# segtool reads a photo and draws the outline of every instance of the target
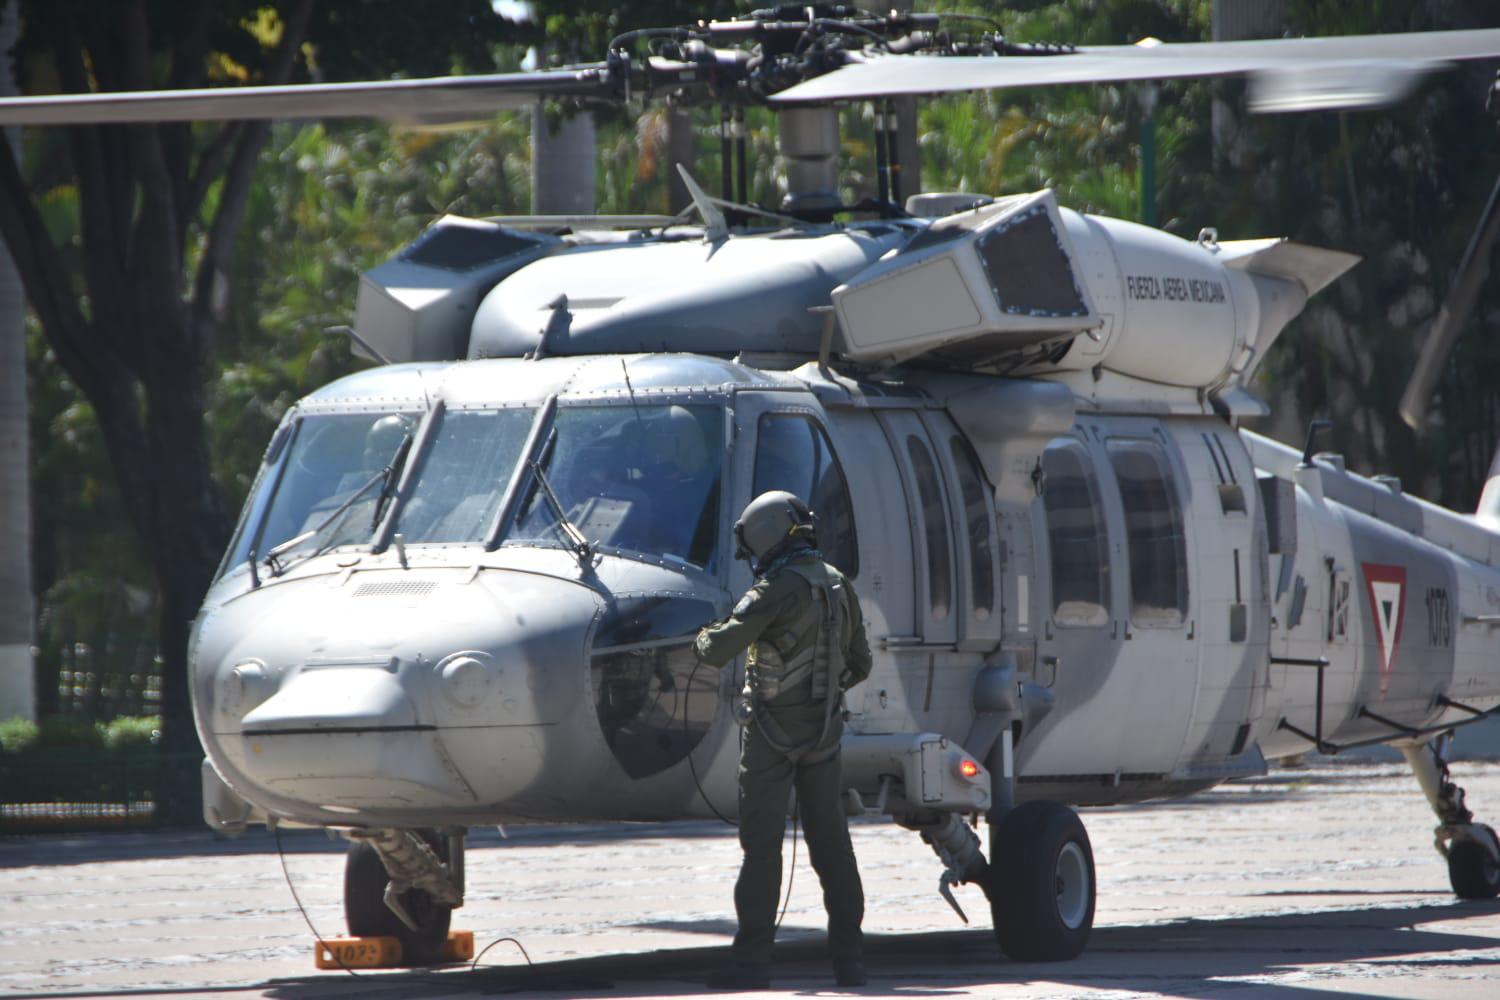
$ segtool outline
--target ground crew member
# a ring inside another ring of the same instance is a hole
[[[863,891],[844,815],[839,746],[842,724],[840,693],[868,677],[871,662],[858,601],[848,580],[815,550],[814,517],[806,504],[792,493],[775,491],[754,498],[734,526],[738,557],[750,559],[757,581],[725,620],[702,628],[695,647],[703,662],[721,667],[747,649],[744,711],[748,715],[739,768],[739,829],[744,858],[734,895],[739,925],[733,946],[733,963],[713,978],[710,985],[741,989],[767,987],[782,869],[782,847],[790,791],[795,788],[810,859],[822,885],[836,982],[843,987],[866,983],[862,954]]]

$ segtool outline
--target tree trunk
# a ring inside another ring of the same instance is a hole
[[[32,584],[29,436],[23,288],[9,249],[0,240],[0,720],[16,716],[35,718],[36,702],[32,654],[34,615]],[[10,0],[0,12],[0,96],[16,95],[17,91],[9,52],[16,42],[18,27],[16,3]],[[10,147],[17,148],[19,130],[11,130]]]
[[[192,720],[188,662],[188,639],[191,627],[227,542],[228,524],[219,491],[211,476],[201,365],[190,356],[172,355],[161,359],[158,376],[163,388],[150,393],[152,404],[147,414],[146,431],[155,488],[151,498],[156,529],[150,543],[161,596],[159,639],[162,658],[162,710],[165,747],[168,752],[195,752],[199,747]]]
[[[241,223],[256,158],[268,132],[264,127],[225,128],[196,161],[177,126],[140,125],[73,126],[68,135],[77,182],[87,300],[77,295],[76,280],[51,237],[15,161],[0,154],[0,231],[13,249],[29,300],[63,368],[92,406],[133,527],[143,541],[161,590],[162,711],[165,751],[198,753],[191,713],[187,643],[193,618],[206,592],[228,533],[222,500],[212,477],[205,414],[205,382],[222,305],[213,294]],[[151,84],[154,63],[146,5],[139,0],[110,20],[104,35],[92,37],[93,25],[66,8],[55,25],[54,55],[64,90],[138,90]],[[299,62],[314,5],[312,0],[289,0],[278,48],[268,62],[265,83],[286,84]],[[192,84],[209,50],[207,30],[184,35],[174,78]],[[163,812],[172,819],[189,819],[196,811],[197,769],[188,766],[181,791],[168,790]],[[185,247],[202,246],[190,298],[183,295]],[[221,179],[212,219],[200,232],[197,225],[207,193]]]

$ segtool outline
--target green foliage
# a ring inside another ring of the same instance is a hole
[[[924,103],[920,112],[923,187],[929,190],[957,190],[999,195],[1052,187],[1062,202],[1075,209],[1124,218],[1140,218],[1139,141],[1144,114],[1138,86],[1097,85],[1089,87],[1027,88],[949,97]],[[1014,42],[1059,42],[1081,45],[1120,44],[1151,36],[1171,42],[1206,39],[1210,5],[1206,0],[1142,0],[1104,5],[1093,0],[1066,0],[1058,2],[938,4],[938,8],[994,17]],[[1177,84],[1156,111],[1160,177],[1179,172],[1195,135],[1202,133],[1209,98],[1207,84]],[[1173,206],[1163,204],[1163,218],[1171,219]]]
[[[750,4],[728,0],[639,0],[627,4],[610,0],[531,0],[531,6],[541,24],[545,46],[556,60],[564,62],[592,61],[602,59],[610,41],[627,32],[643,28],[668,27],[693,23],[700,19],[720,19],[729,17],[748,8]]]
[[[28,324],[28,390],[31,419],[31,467],[33,502],[33,577],[37,603],[35,635],[38,703],[43,714],[84,709],[106,713],[140,707],[138,700],[113,697],[135,678],[134,689],[142,690],[156,652],[155,583],[139,536],[133,532],[94,412],[64,372],[33,322]]]
[[[25,750],[35,745],[40,737],[40,726],[34,721],[17,716],[6,720],[0,720],[0,752],[13,753]]]
[[[1218,151],[1196,154],[1207,169],[1192,202],[1217,211],[1221,235],[1278,235],[1361,254],[1366,261],[1315,300],[1280,340],[1261,372],[1262,390],[1278,399],[1278,433],[1295,439],[1311,416],[1328,416],[1335,421],[1335,446],[1359,472],[1394,472],[1415,492],[1459,509],[1473,509],[1494,445],[1495,388],[1500,374],[1500,352],[1476,330],[1500,302],[1492,282],[1438,392],[1433,420],[1420,436],[1407,429],[1395,411],[1421,341],[1449,290],[1449,282],[1500,163],[1495,127],[1479,104],[1489,76],[1477,68],[1429,78],[1408,100],[1384,111],[1248,117],[1238,89],[1223,88],[1227,113]],[[1466,20],[1462,4],[1391,0],[1369,6],[1307,1],[1288,4],[1291,30],[1311,34],[1441,29],[1464,24],[1500,24],[1500,14],[1472,5]]]
[[[359,366],[343,336],[324,334],[326,328],[351,323],[360,274],[392,255],[442,213],[481,216],[529,211],[529,115],[498,115],[488,128],[457,131],[411,130],[379,126],[279,126],[258,171],[234,262],[232,297],[242,305],[229,314],[220,341],[221,368],[210,390],[210,423],[216,474],[232,506],[243,502],[265,444],[280,417],[297,398]]]
[[[39,734],[33,749],[41,750],[64,749],[97,749],[103,746],[102,726],[92,720],[71,716],[53,715],[42,717],[39,721]]]
[[[103,746],[112,751],[144,748],[158,745],[161,735],[161,720],[159,716],[128,716],[117,718],[101,725],[101,735]]]
[[[1254,117],[1247,114],[1242,82],[1179,82],[1161,85],[1156,113],[1159,215],[1168,230],[1190,238],[1203,226],[1215,226],[1223,239],[1284,235],[1310,244],[1360,253],[1367,261],[1316,299],[1282,337],[1260,370],[1260,387],[1278,415],[1269,432],[1297,441],[1312,415],[1334,418],[1337,449],[1346,453],[1352,469],[1394,472],[1414,491],[1461,509],[1472,507],[1496,444],[1500,344],[1472,333],[1461,342],[1424,435],[1414,435],[1399,421],[1395,409],[1422,335],[1432,322],[1500,162],[1494,127],[1479,107],[1487,72],[1479,69],[1438,75],[1425,83],[1413,98],[1385,111]],[[1139,219],[1141,87],[1100,85],[975,95],[929,102],[921,112],[924,187],[1003,193],[1052,187],[1069,207]],[[1211,5],[1204,0],[1026,1],[951,6],[999,17],[1010,40],[1118,45],[1152,35],[1170,42],[1208,38]],[[1500,23],[1493,6],[1459,0],[1385,0],[1371,4],[1292,0],[1287,5],[1288,33],[1316,35],[1428,30]],[[1492,321],[1500,310],[1500,296],[1492,289],[1482,300],[1473,327]]]
[[[9,753],[38,752],[58,750],[102,750],[112,752],[124,752],[158,745],[161,733],[160,716],[121,716],[106,723],[73,716],[49,715],[37,722],[17,717],[0,721],[0,752]]]

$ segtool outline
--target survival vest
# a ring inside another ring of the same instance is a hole
[[[825,743],[842,695],[841,679],[845,669],[843,642],[848,623],[847,583],[840,574],[820,562],[809,560],[803,565],[788,565],[781,571],[795,573],[810,585],[810,601],[787,626],[761,636],[752,647],[747,658],[746,687],[758,726],[774,747],[796,760]],[[825,723],[820,737],[805,745],[795,747],[767,711],[766,702],[810,680],[812,702],[825,704]],[[814,756],[825,757],[837,751],[837,743]]]

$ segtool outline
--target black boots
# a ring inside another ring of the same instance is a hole
[[[859,987],[867,984],[867,977],[864,965],[861,959],[855,958],[845,958],[834,960],[835,983],[841,987]]]
[[[731,962],[710,976],[707,986],[717,989],[743,991],[769,988],[769,970],[767,966],[738,962]],[[856,957],[834,960],[834,975],[836,985],[840,987],[861,987],[868,983],[864,962]]]
[[[769,988],[769,971],[767,966],[740,962],[731,962],[710,976],[707,985],[712,988],[728,990],[752,990]]]

